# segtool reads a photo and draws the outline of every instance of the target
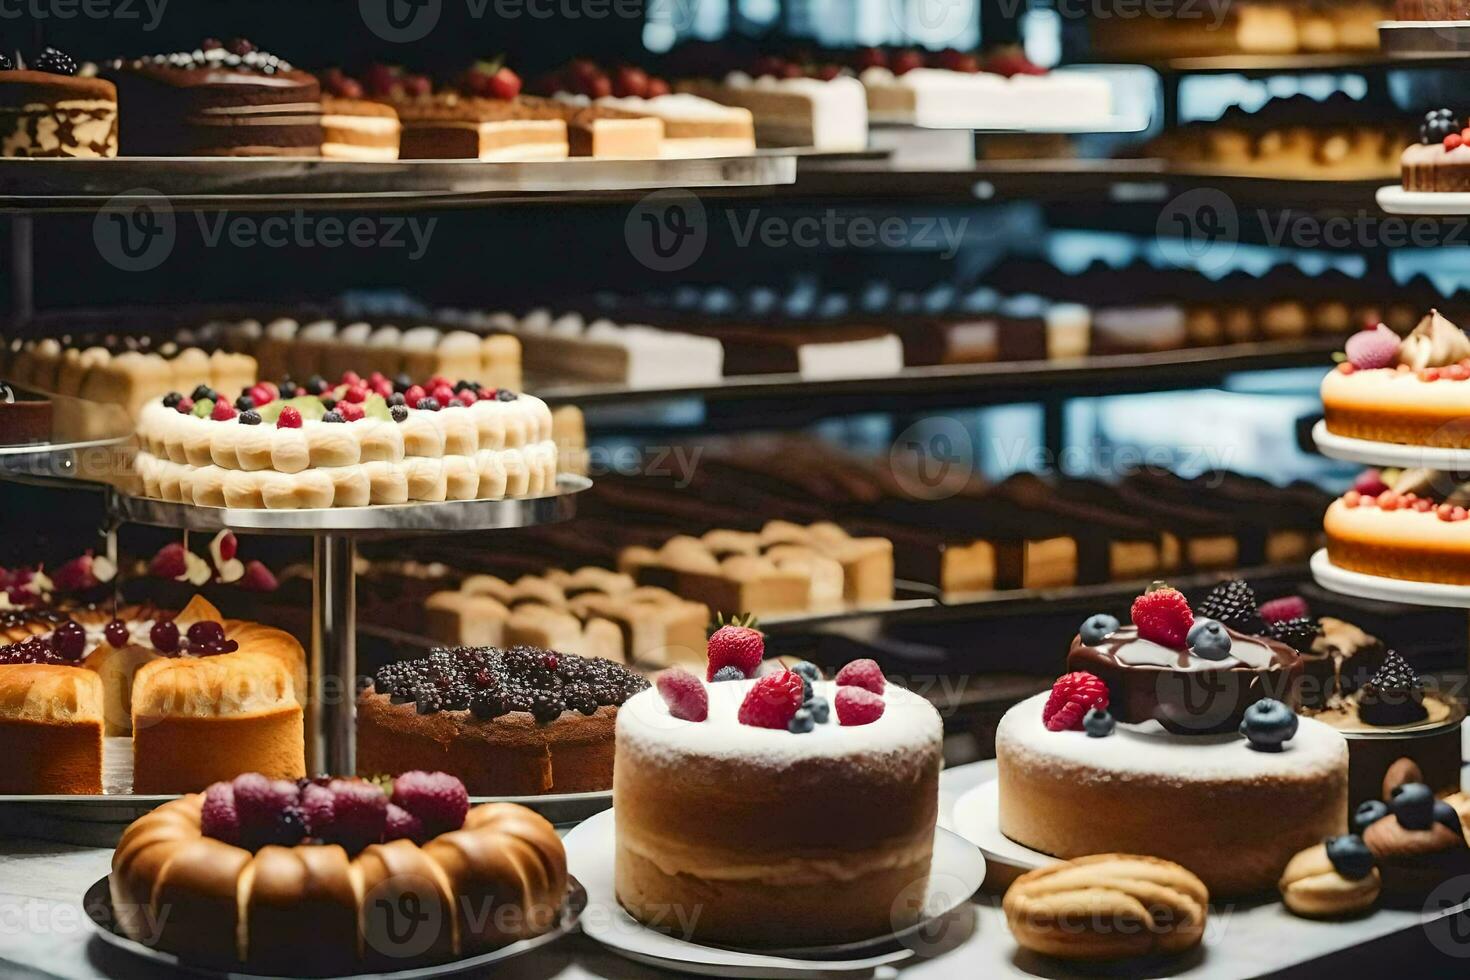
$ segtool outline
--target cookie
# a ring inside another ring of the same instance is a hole
[[[1157,858],[1123,854],[1104,854],[1087,856],[1037,869],[1019,877],[1005,894],[1003,908],[1010,928],[1020,946],[1035,952],[1068,959],[1108,960],[1182,952],[1200,943],[1207,913],[1208,891],[1199,878],[1178,864]]]

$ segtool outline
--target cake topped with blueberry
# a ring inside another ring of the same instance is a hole
[[[1470,192],[1470,129],[1464,128],[1461,118],[1450,108],[1440,108],[1427,112],[1419,128],[1419,141],[1407,147],[1403,152],[1401,162],[1402,185],[1404,190],[1415,192]]]
[[[425,657],[388,664],[378,670],[358,703],[358,767],[363,775],[393,774],[432,762],[461,778],[475,795],[518,795],[605,790],[612,785],[613,728],[620,706],[649,685],[643,677],[619,663],[527,646],[436,649]]]
[[[79,65],[71,55],[49,46],[27,59],[0,53],[0,157],[114,157],[118,150],[118,96],[113,83],[79,73]]]
[[[197,48],[130,59],[116,59],[103,72],[116,84],[121,98],[129,107],[119,127],[120,153],[130,156],[319,156],[323,138],[319,84],[313,75],[297,70],[280,57],[258,50],[250,40],[238,38],[226,42],[206,38]]]
[[[376,372],[364,378],[349,370],[334,384],[315,376],[303,384],[259,382],[237,396],[200,385],[188,393],[172,392],[143,407],[136,430],[140,445],[136,468],[148,496],[209,506],[295,508],[537,496],[555,491],[557,460],[550,408],[535,396],[437,376],[418,384],[404,375],[391,380]]]

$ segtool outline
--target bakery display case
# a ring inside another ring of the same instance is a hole
[[[93,20],[29,19],[0,56],[0,212],[10,238],[0,360],[0,866],[32,914],[86,913],[75,931],[0,930],[0,961],[70,979],[174,968],[217,976],[444,976],[503,965],[613,977],[642,966],[710,976],[969,975],[1314,976],[1340,961],[1440,975],[1464,952],[1457,889],[1470,869],[1464,765],[1470,563],[1457,537],[1470,505],[1459,383],[1470,378],[1469,306],[1451,220],[1467,210],[1455,10],[1431,5],[1248,0],[1207,26],[1175,10],[1128,18],[1055,4],[960,3],[938,26],[887,0],[842,10],[776,4],[541,18],[450,5],[317,7],[268,0],[236,12],[176,11],[145,31]],[[1402,30],[1439,32],[1439,47],[1409,50]]]

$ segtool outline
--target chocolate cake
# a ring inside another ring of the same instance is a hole
[[[565,121],[519,99],[501,99],[474,97],[447,93],[439,95],[397,99],[392,101],[402,124],[400,158],[405,159],[476,159],[484,161],[516,162],[565,159],[569,154],[568,129]]]
[[[118,151],[118,96],[113,84],[96,78],[76,77],[77,65],[70,57],[49,47],[37,57],[30,70],[17,70],[9,57],[0,53],[0,157],[113,157]]]
[[[0,445],[19,445],[48,442],[51,437],[52,427],[52,405],[44,396],[16,388],[0,381]]]
[[[317,79],[273,55],[258,51],[248,41],[236,40],[227,48],[208,42],[198,50],[113,62],[103,73],[116,84],[120,101],[127,106],[119,128],[120,152],[127,156],[320,156],[323,142],[321,93]]]

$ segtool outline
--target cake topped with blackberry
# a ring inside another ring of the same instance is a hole
[[[1427,718],[1428,712],[1424,705],[1424,685],[1419,676],[1396,651],[1389,651],[1382,666],[1358,693],[1359,717],[1370,725],[1399,725],[1416,723]]]
[[[25,62],[0,53],[0,157],[113,157],[118,151],[118,98],[114,84],[97,78],[81,76],[75,59],[58,49],[47,47]]]
[[[618,709],[629,697],[649,687],[647,680],[619,663],[519,645],[506,650],[492,647],[437,649],[425,657],[384,665],[358,700],[358,770],[364,776],[393,775],[429,764],[460,777],[473,795],[528,795],[605,790],[611,788],[614,726]]]

